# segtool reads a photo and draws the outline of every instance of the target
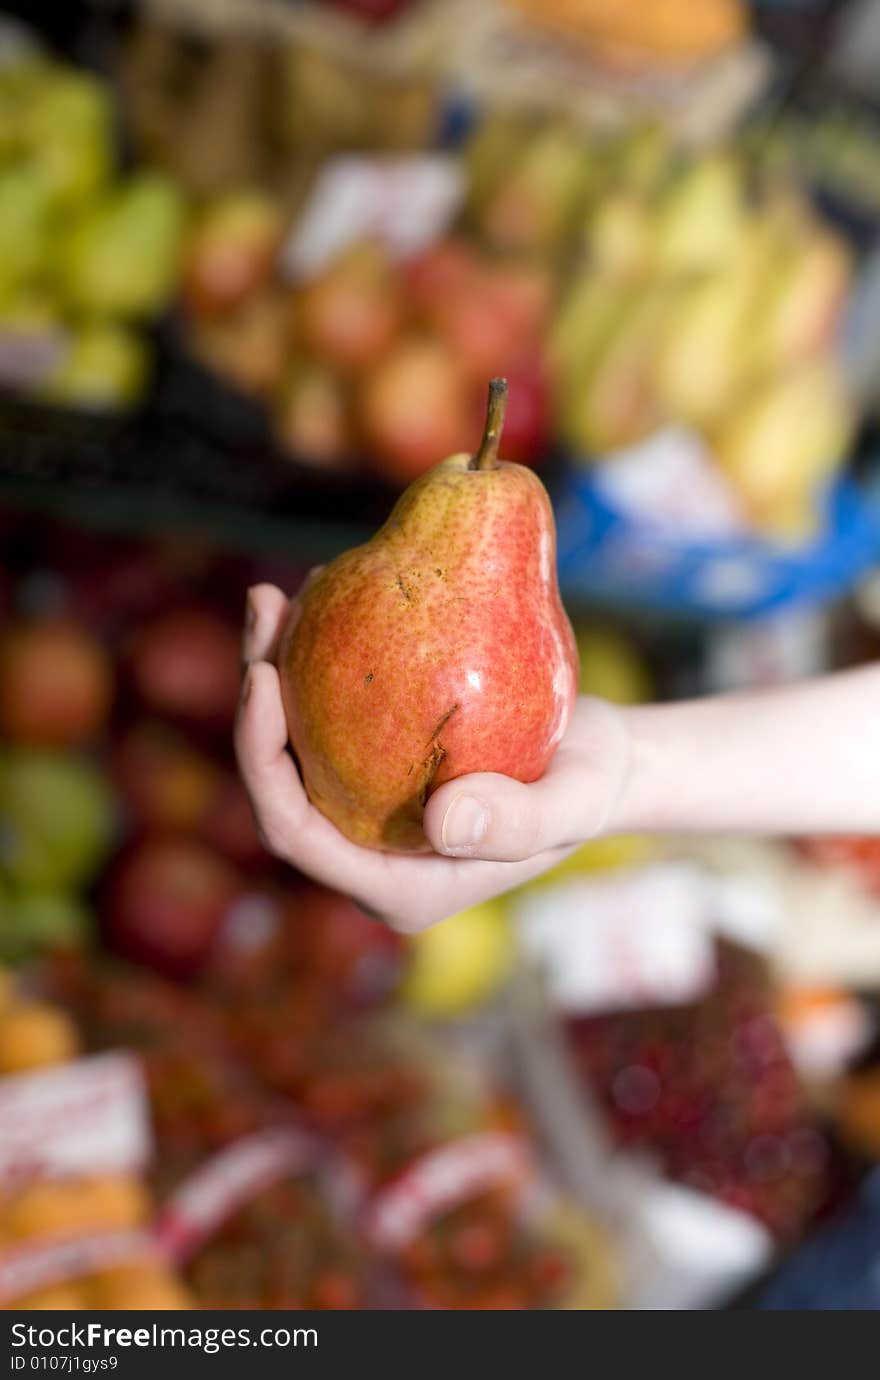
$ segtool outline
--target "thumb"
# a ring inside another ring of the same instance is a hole
[[[481,773],[459,778],[442,786],[429,798],[423,819],[426,836],[436,852],[449,856],[502,861],[521,861],[550,849],[579,842],[595,833],[600,821],[596,802],[584,800],[585,786],[581,773],[562,765],[528,786],[500,774]]]

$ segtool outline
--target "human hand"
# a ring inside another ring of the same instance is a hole
[[[261,836],[269,851],[325,885],[349,894],[362,908],[402,933],[412,933],[527,881],[553,866],[583,841],[614,829],[617,805],[624,793],[629,763],[629,738],[624,711],[601,700],[579,697],[567,733],[542,778],[529,786],[495,773],[478,773],[448,782],[434,791],[425,808],[424,829],[434,854],[395,854],[365,849],[349,841],[309,802],[292,756],[287,750],[288,734],[275,659],[281,631],[295,605],[275,586],[264,584],[250,589],[242,652],[246,668],[235,733],[236,753]]]

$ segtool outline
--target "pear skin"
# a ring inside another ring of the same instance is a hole
[[[504,386],[495,380],[489,421],[478,455],[451,454],[404,492],[382,529],[367,543],[342,555],[322,570],[301,596],[301,612],[285,629],[279,653],[279,669],[289,734],[310,800],[352,841],[375,850],[430,852],[422,827],[424,805],[436,786],[468,772],[497,772],[528,783],[540,777],[564,734],[577,693],[577,651],[557,587],[553,514],[545,489],[532,470],[496,460]]]

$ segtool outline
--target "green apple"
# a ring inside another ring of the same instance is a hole
[[[0,755],[0,871],[14,886],[43,891],[62,890],[89,882],[108,853],[115,830],[114,800],[104,779],[90,763],[71,756],[50,753],[14,750]]]
[[[75,895],[58,891],[36,891],[10,895],[2,900],[4,924],[0,929],[0,961],[18,961],[47,948],[59,945],[78,945],[85,942],[92,930],[93,916],[87,905]]]

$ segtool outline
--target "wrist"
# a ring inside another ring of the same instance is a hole
[[[654,706],[615,706],[620,742],[620,766],[615,790],[609,800],[605,818],[600,831],[602,835],[622,835],[658,828],[658,820],[654,818],[656,811],[650,804],[651,782],[655,774],[653,765],[657,752],[656,729],[656,711]]]

